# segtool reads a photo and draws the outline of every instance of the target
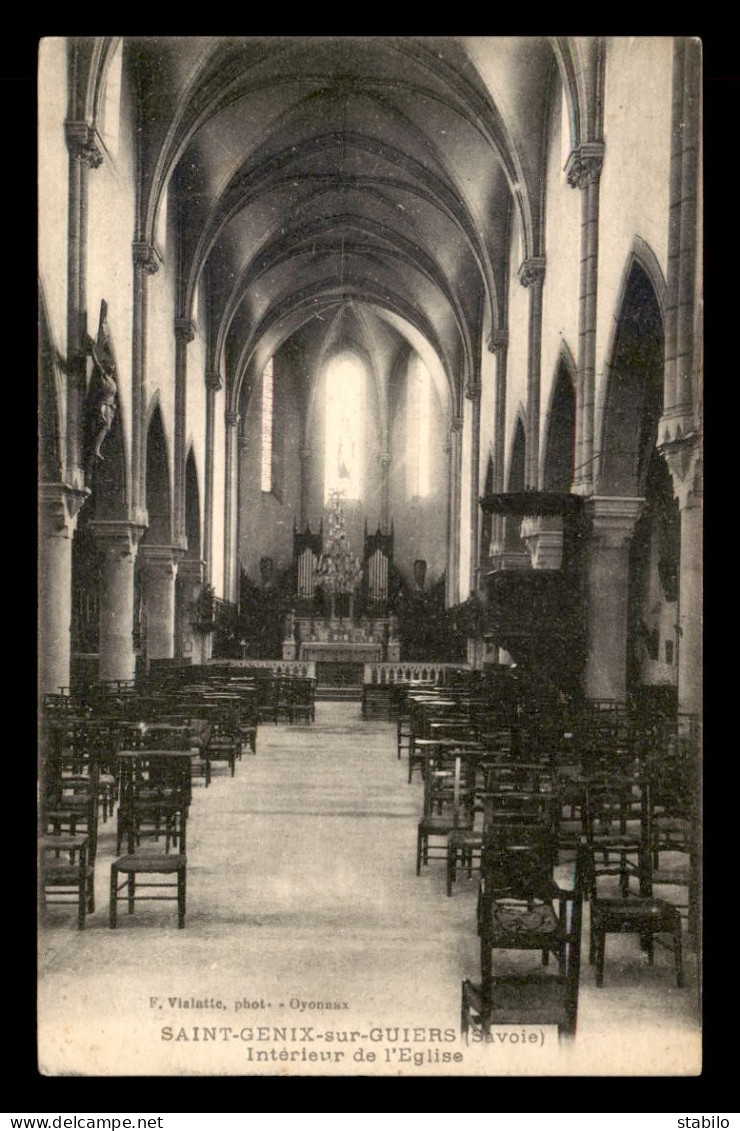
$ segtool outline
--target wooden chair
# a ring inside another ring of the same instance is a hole
[[[119,853],[125,838],[129,854],[145,839],[164,842],[166,853],[181,842],[192,796],[191,781],[192,764],[188,751],[182,751],[182,757],[170,757],[170,751],[133,751],[134,758],[122,751],[120,758],[123,764],[116,847]]]
[[[591,851],[592,868],[596,876],[618,876],[622,896],[627,897],[631,880],[636,880],[642,892],[647,881],[649,824],[647,780],[638,776],[603,771],[585,779],[583,796],[584,814],[584,839]]]
[[[97,848],[98,820],[98,786],[96,765],[91,763],[86,773],[69,773],[64,759],[48,758],[44,766],[42,821],[45,832],[57,836],[66,833],[72,837],[83,834],[87,837],[86,852],[89,865],[94,866]]]
[[[309,723],[315,721],[315,680],[309,678],[297,677],[292,680],[292,697],[290,717],[291,724],[300,722]]]
[[[94,894],[94,867],[88,860],[88,836],[60,834],[51,836],[43,835],[38,839],[39,859],[39,879],[45,907],[51,904],[77,904],[78,929],[84,929],[87,914],[91,914],[95,911]]]
[[[582,892],[577,882],[573,889],[560,888],[552,878],[550,849],[527,827],[500,832],[486,845],[481,867],[482,889],[478,920],[481,948],[481,982],[462,981],[461,1032],[465,1038],[471,1028],[487,1037],[493,1024],[557,1025],[559,1037],[574,1038],[576,1030],[579,986],[582,913]],[[493,957],[499,950],[525,952],[520,969],[512,973],[495,972]],[[542,955],[539,967],[530,966],[526,952],[538,952]],[[557,970],[545,970],[550,954],[557,956]]]
[[[183,929],[185,924],[187,858],[185,851],[172,854],[158,854],[140,853],[128,854],[118,858],[111,864],[109,925],[112,930],[117,926],[117,905],[119,901],[126,900],[129,914],[134,914],[136,899],[144,900],[177,901],[178,928]],[[139,876],[174,876],[174,881],[150,880],[140,881]],[[174,892],[174,894],[140,895],[141,889]]]
[[[434,858],[448,859],[447,839],[452,832],[463,829],[472,830],[474,826],[475,812],[475,766],[464,750],[444,751],[440,746],[433,760],[427,764],[424,775],[424,798],[423,813],[417,828],[416,874],[420,875],[422,866]]]
[[[578,866],[584,891],[588,894],[590,909],[590,940],[589,963],[596,966],[596,986],[603,987],[606,935],[612,933],[636,933],[652,967],[654,960],[654,943],[656,936],[666,934],[671,936],[677,984],[681,989],[684,984],[683,970],[681,914],[679,908],[667,901],[652,897],[652,881],[649,868],[649,852],[644,853],[638,894],[633,894],[629,888],[625,891],[620,879],[619,891],[604,891],[603,877],[610,875],[598,866],[599,849],[585,842],[581,847]]]
[[[552,779],[548,771],[537,765],[519,764],[515,766],[503,765],[493,767],[485,762],[485,755],[479,755],[479,766],[484,769],[484,784],[482,790],[476,790],[475,807],[482,817],[479,827],[455,829],[449,833],[447,843],[447,893],[449,897],[460,870],[465,870],[470,877],[481,857],[484,843],[494,832],[496,828],[525,823],[540,827],[549,839],[553,834],[556,821],[556,805]]]
[[[129,915],[134,915],[136,900],[159,901],[177,901],[177,923],[179,930],[185,926],[187,864],[186,839],[187,809],[181,813],[177,839],[177,851],[169,852],[174,843],[168,838],[163,851],[131,851],[117,858],[111,865],[110,882],[109,924],[111,930],[117,927],[117,907],[119,902],[126,901]],[[158,894],[140,894],[154,891]]]

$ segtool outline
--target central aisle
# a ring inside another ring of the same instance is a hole
[[[430,1008],[430,994],[434,993],[434,1011],[449,1024],[457,1025],[461,972],[477,959],[475,939],[460,947],[473,925],[474,899],[445,899],[443,866],[419,879],[415,873],[416,832],[421,796],[420,783],[406,784],[406,765],[396,758],[395,723],[362,720],[357,702],[317,702],[314,726],[261,726],[257,759],[243,759],[234,781],[218,780],[219,804],[199,809],[198,841],[194,848],[188,925],[209,935],[223,929],[239,939],[239,964],[254,990],[284,999],[322,1000],[336,996],[365,1013],[376,1010],[376,1023],[405,1016],[407,1025]],[[222,872],[227,882],[211,883]]]

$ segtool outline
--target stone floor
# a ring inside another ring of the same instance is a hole
[[[501,1027],[492,1045],[465,1044],[458,1033],[461,978],[477,974],[478,950],[474,926],[476,881],[462,880],[447,899],[442,861],[415,875],[416,828],[421,802],[421,784],[406,782],[406,766],[396,760],[395,723],[362,720],[358,702],[319,702],[313,726],[262,726],[256,756],[244,756],[233,779],[218,765],[209,789],[196,781],[188,835],[188,906],[185,930],[177,931],[174,903],[141,903],[130,918],[122,906],[116,931],[108,929],[107,887],[115,846],[114,820],[102,825],[96,876],[97,909],[82,933],[75,930],[73,910],[51,907],[39,932],[39,1064],[47,1075],[464,1075],[694,1075],[701,1069],[696,957],[686,943],[687,987],[676,989],[671,952],[657,946],[655,966],[647,967],[634,936],[609,936],[604,987],[597,990],[583,950],[577,1041],[571,1049],[559,1046],[554,1032]]]

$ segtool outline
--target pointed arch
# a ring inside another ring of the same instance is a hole
[[[186,459],[185,472],[185,532],[187,541],[186,558],[200,560],[202,555],[202,538],[200,490],[197,467],[194,450],[191,443]]]
[[[571,36],[552,37],[551,43],[561,77],[568,110],[568,119],[571,143],[570,151],[576,150],[587,137],[587,124],[584,119],[587,96],[584,71],[577,47]]]
[[[493,528],[493,516],[490,510],[482,511],[481,527],[480,554],[481,562],[489,557]],[[492,495],[494,488],[494,461],[492,447],[489,452],[486,468],[484,495]]]
[[[547,491],[568,492],[574,479],[575,467],[576,411],[576,384],[577,370],[573,356],[567,344],[563,341],[551,390],[550,401],[546,419],[544,447],[540,480]]]
[[[650,275],[633,251],[629,256],[617,311],[606,374],[597,478],[598,494],[636,497],[642,494],[646,482],[651,452],[658,440],[658,423],[663,406],[664,354],[664,328],[659,298]]]
[[[173,537],[172,530],[172,498],[168,450],[158,392],[154,394],[150,407],[146,437],[145,482],[145,490],[144,494],[149,522],[143,541],[153,545],[171,545]]]
[[[520,407],[516,418],[510,452],[508,475],[508,493],[519,493],[525,490],[526,445],[526,435],[524,410]],[[519,535],[521,520],[515,517],[507,516],[505,520],[505,532],[504,541],[506,552],[524,552],[525,548]]]
[[[525,416],[524,409],[520,406],[514,424],[514,430],[509,455],[509,464],[507,478],[507,491],[512,493],[524,491],[525,485],[525,464],[526,442]]]

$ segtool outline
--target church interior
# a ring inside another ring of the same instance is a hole
[[[43,1074],[695,1075],[701,1070],[702,540],[703,381],[701,44],[686,37],[153,37],[43,38],[38,68],[38,364],[39,1064]]]

